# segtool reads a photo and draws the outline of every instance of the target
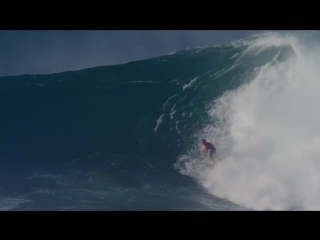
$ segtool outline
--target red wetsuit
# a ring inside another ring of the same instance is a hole
[[[212,143],[206,142],[202,144],[206,147],[206,148],[211,150],[215,150],[215,149],[214,145],[210,144]]]
[[[211,158],[213,155],[214,154],[216,154],[216,149],[213,144],[212,144],[208,142],[203,142],[203,146],[204,145],[206,149],[210,150],[209,154]]]

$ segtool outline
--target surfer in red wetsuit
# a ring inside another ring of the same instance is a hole
[[[202,143],[205,147],[204,151],[204,155],[206,155],[209,149],[210,151],[209,155],[212,160],[214,161],[213,154],[216,154],[216,149],[214,145],[208,142],[206,142],[205,138],[204,140],[203,138]]]

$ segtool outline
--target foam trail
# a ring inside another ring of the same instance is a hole
[[[282,62],[277,61],[280,52],[275,53],[273,60],[259,69],[254,79],[236,90],[227,92],[210,106],[209,115],[218,120],[213,124],[207,126],[197,134],[199,139],[205,136],[217,146],[219,156],[222,161],[218,162],[215,167],[199,168],[192,167],[192,163],[196,163],[195,157],[188,160],[188,171],[180,169],[182,173],[194,177],[213,195],[229,200],[235,203],[252,209],[261,210],[320,210],[320,110],[319,106],[320,98],[320,86],[319,47],[313,46],[312,54],[305,49],[300,39],[293,36],[270,35],[257,40],[243,54],[257,54],[267,47],[291,46],[295,55]]]
[[[159,126],[162,122],[164,118],[165,115],[163,113],[156,122],[156,126],[154,130],[154,132],[156,132]]]

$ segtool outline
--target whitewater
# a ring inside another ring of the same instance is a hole
[[[320,127],[319,95],[320,91],[319,45],[308,36],[307,41],[301,36],[286,34],[267,33],[252,40],[243,40],[231,44],[235,47],[247,46],[245,50],[233,57],[237,59],[233,66],[223,71],[222,74],[244,65],[251,59],[275,50],[269,61],[262,65],[251,69],[250,75],[240,87],[226,92],[220,97],[206,104],[207,113],[213,121],[195,133],[197,147],[189,153],[181,156],[176,166],[182,174],[190,175],[211,194],[252,209],[259,210],[320,210],[320,204]],[[219,160],[212,168],[204,166],[198,153],[201,148],[200,141],[203,137],[217,145]],[[289,48],[290,54],[284,59],[280,57],[284,48]]]
[[[121,210],[243,211],[268,210],[320,210],[320,113],[319,109],[320,95],[320,49],[318,32],[302,31],[281,31],[254,35],[248,38],[213,46],[190,48],[154,58],[109,66],[102,66],[75,71],[43,75],[27,75],[0,77],[0,107],[2,114],[0,121],[2,132],[0,136],[0,210],[104,210],[108,211]],[[217,162],[211,164],[210,159],[201,155],[203,137],[217,147]]]

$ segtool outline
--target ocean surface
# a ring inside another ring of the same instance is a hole
[[[149,210],[217,211],[292,210],[320,210],[320,46],[315,32],[283,32],[262,34],[215,46],[190,48],[154,58],[117,65],[96,67],[82,70],[43,75],[27,75],[0,77],[0,210],[89,210],[126,211]],[[217,162],[212,164],[210,159],[201,155],[203,137],[217,147]]]

